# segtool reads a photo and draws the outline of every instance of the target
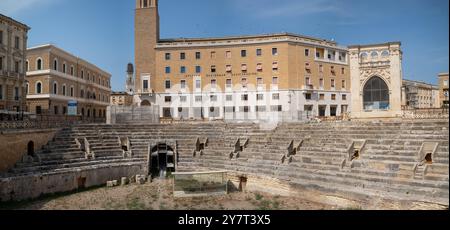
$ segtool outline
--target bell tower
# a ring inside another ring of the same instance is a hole
[[[156,54],[155,47],[160,38],[158,4],[158,0],[136,0],[135,21],[135,72],[136,76],[134,91],[139,95],[151,93],[155,78],[156,70]]]

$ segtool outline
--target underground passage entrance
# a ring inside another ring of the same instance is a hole
[[[151,148],[151,153],[149,163],[150,174],[152,178],[164,178],[170,173],[175,172],[175,152],[173,148],[165,143],[158,143]]]

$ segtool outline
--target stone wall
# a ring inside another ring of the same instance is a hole
[[[44,194],[50,194],[73,191],[77,189],[86,188],[96,186],[105,185],[107,181],[114,180],[119,180],[123,177],[127,177],[130,178],[136,175],[145,173],[145,166],[140,164],[124,164],[120,165],[113,165],[93,167],[82,171],[74,170],[63,172],[22,176],[0,179],[0,202],[15,201],[38,198]]]
[[[50,141],[54,137],[56,133],[59,129],[44,129],[40,130],[26,130],[4,131],[0,133],[0,172],[5,171],[14,166],[14,164],[21,160],[23,156],[27,154],[28,148],[28,143],[33,140],[34,144],[34,150],[35,152],[40,149]]]
[[[107,109],[107,115],[106,113],[107,124],[117,124],[134,122],[151,124],[152,123],[160,123],[159,116],[159,106],[144,107],[146,106],[141,107],[131,106],[109,106]]]

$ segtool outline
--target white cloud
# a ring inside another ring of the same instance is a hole
[[[37,7],[41,6],[45,6],[54,3],[58,2],[58,0],[0,0],[0,12],[8,16],[11,16],[26,10]]]

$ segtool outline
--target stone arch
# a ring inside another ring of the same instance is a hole
[[[148,100],[144,100],[141,102],[141,106],[151,106],[151,104]]]
[[[364,84],[362,95],[363,95],[363,106],[364,110],[388,110],[390,107],[390,92],[388,84],[382,77],[376,75],[369,78]]]

